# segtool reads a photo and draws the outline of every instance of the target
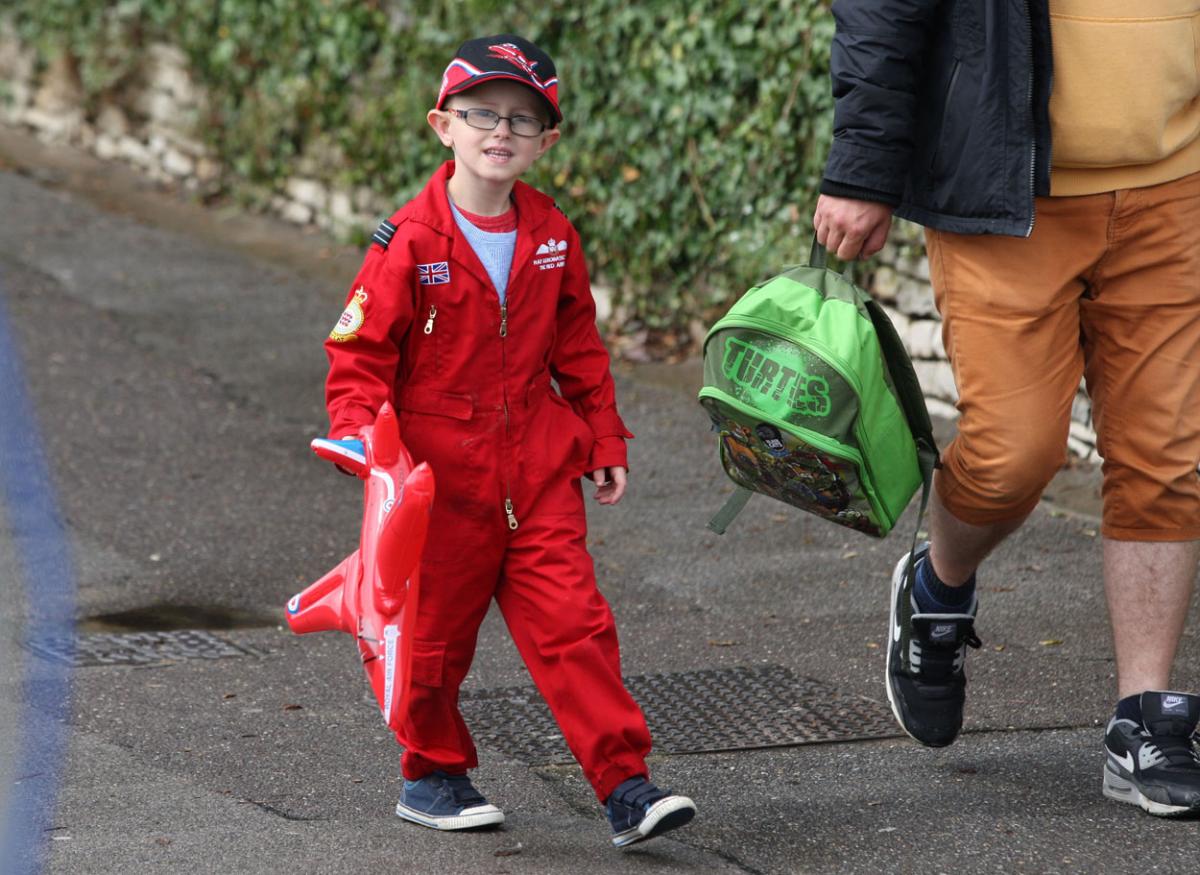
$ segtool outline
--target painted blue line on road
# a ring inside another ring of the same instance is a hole
[[[0,280],[0,499],[26,591],[27,615],[23,638],[36,641],[63,640],[73,636],[75,584],[69,542],[59,511],[19,353],[8,319],[6,291]],[[53,824],[52,820],[67,746],[70,684],[70,666],[31,655],[26,656],[18,725],[21,736],[13,769],[0,852],[4,873],[27,875],[40,871]]]

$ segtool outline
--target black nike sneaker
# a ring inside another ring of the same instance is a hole
[[[1200,816],[1200,754],[1197,750],[1195,734],[1200,717],[1200,696],[1177,692],[1145,691],[1141,695],[1142,720],[1140,724],[1127,719],[1113,718],[1108,725],[1105,738],[1106,759],[1103,777],[1103,792],[1106,797],[1138,806],[1153,815],[1179,818]]]
[[[960,614],[921,614],[913,597],[916,566],[927,558],[929,547],[927,542],[917,549],[911,575],[908,553],[899,561],[893,572],[886,677],[888,698],[897,721],[908,735],[926,746],[935,747],[947,746],[955,740],[962,726],[966,679],[963,669],[967,646],[978,648],[980,644],[973,627],[977,604],[973,595],[968,611]]]

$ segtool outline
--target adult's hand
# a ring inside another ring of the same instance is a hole
[[[876,202],[845,198],[821,194],[818,199],[813,221],[817,239],[830,253],[845,261],[857,258],[867,258],[881,250],[886,241],[894,208],[886,204]]]

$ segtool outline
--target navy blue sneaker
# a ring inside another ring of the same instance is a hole
[[[396,806],[396,814],[406,820],[438,830],[459,830],[499,825],[505,820],[503,812],[484,798],[474,787],[467,775],[451,775],[441,771],[436,771],[416,781],[404,781],[400,799]]]
[[[695,813],[695,805],[691,799],[661,790],[643,776],[636,776],[623,782],[615,789],[606,802],[606,813],[613,830],[612,841],[615,846],[621,847],[655,837],[690,822]]]

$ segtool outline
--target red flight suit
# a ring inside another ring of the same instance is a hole
[[[623,685],[614,617],[596,585],[587,539],[580,476],[603,466],[626,466],[625,438],[632,438],[617,412],[608,355],[595,327],[595,309],[578,234],[551,199],[519,181],[512,190],[519,223],[505,306],[451,214],[446,187],[455,165],[447,161],[419,194],[380,228],[350,289],[344,314],[325,345],[330,364],[325,393],[333,437],[352,435],[390,399],[398,413],[401,436],[417,463],[428,460],[435,475],[436,495],[421,567],[422,591],[414,641],[413,678],[409,719],[398,738],[403,746],[402,773],[411,781],[438,769],[457,773],[477,766],[476,750],[458,707],[458,690],[471,665],[480,624],[494,596],[519,652],[601,802],[622,780],[647,772],[644,760],[651,742],[642,713]]]

